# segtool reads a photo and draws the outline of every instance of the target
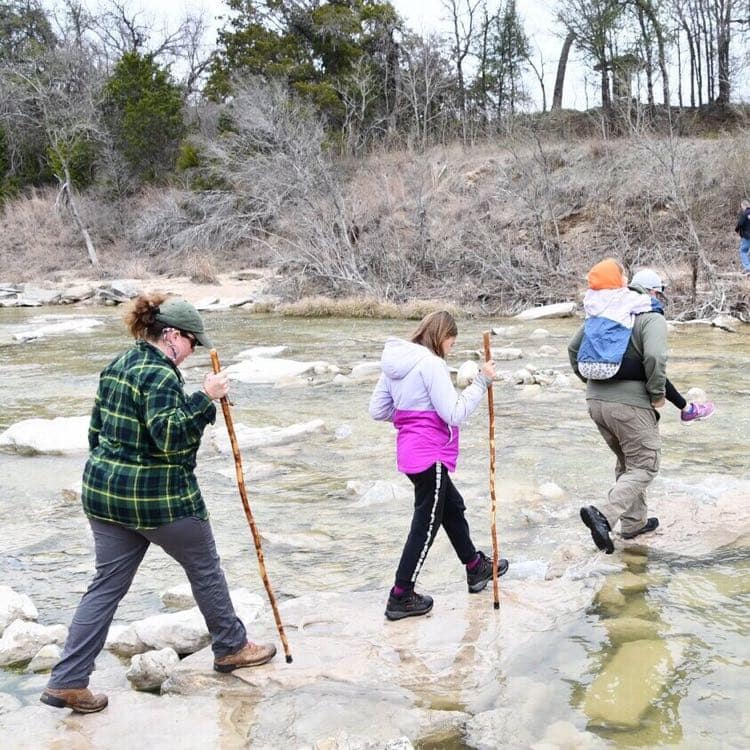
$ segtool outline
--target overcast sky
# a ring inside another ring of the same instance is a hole
[[[559,32],[560,24],[555,21],[554,13],[549,9],[555,5],[551,0],[516,0],[516,8],[523,21],[524,29],[531,42],[533,61],[538,70],[543,71],[548,108],[551,102],[558,59],[563,41],[564,33]],[[442,0],[390,0],[415,31],[424,32],[449,32],[449,16]],[[563,107],[585,109],[593,105],[586,97],[583,80],[583,67],[577,57],[575,50],[571,50],[564,94]],[[536,100],[537,107],[541,109],[541,94],[539,82],[532,74],[527,83],[529,94]],[[589,97],[596,94],[595,89],[589,89]]]
[[[562,44],[562,37],[557,34],[559,27],[555,22],[553,13],[549,9],[553,2],[542,0],[517,0],[517,9],[523,20],[525,30],[535,51],[532,58],[537,68],[543,67],[548,106],[551,100],[558,57]],[[414,31],[425,33],[435,32],[445,33],[449,30],[447,13],[441,0],[390,0]],[[221,25],[216,16],[228,15],[228,6],[221,0],[159,0],[158,4],[153,0],[126,0],[127,6],[143,8],[148,17],[156,19],[165,14],[174,22],[184,15],[186,10],[204,9],[207,16],[214,20],[217,28]],[[596,96],[596,85],[589,86],[587,92],[583,80],[583,67],[577,60],[573,50],[562,103],[566,107],[584,109],[595,104],[591,99]],[[527,87],[537,106],[541,108],[541,96],[539,83],[532,73],[527,82]],[[210,42],[214,40],[216,34],[211,34]]]

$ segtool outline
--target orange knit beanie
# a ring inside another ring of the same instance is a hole
[[[595,290],[612,289],[616,289],[623,286],[623,273],[621,269],[621,265],[613,258],[607,258],[594,265],[590,270],[587,277],[589,288]]]

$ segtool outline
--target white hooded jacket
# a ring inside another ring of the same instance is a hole
[[[446,362],[422,345],[396,338],[389,338],[385,344],[381,360],[382,373],[370,400],[370,414],[375,420],[392,420],[397,430],[397,460],[399,470],[408,473],[420,473],[438,461],[444,463],[451,472],[455,469],[459,446],[459,426],[473,413],[486,391],[491,379],[480,373],[462,393],[457,393],[452,383]]]

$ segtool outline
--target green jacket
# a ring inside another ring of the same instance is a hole
[[[643,362],[646,377],[646,381],[624,380],[587,380],[580,375],[577,363],[577,356],[584,333],[583,324],[569,342],[568,347],[569,360],[576,375],[587,384],[587,399],[616,402],[638,407],[651,408],[651,404],[665,398],[667,351],[667,327],[665,317],[659,312],[648,312],[636,315],[629,343],[624,356],[634,358]]]
[[[139,341],[102,370],[89,428],[90,455],[84,468],[82,498],[84,511],[89,517],[118,523],[131,528],[154,528],[190,516],[206,519],[208,514],[194,474],[197,450],[205,427],[215,421],[216,409],[210,398],[200,390],[187,397],[183,389],[183,379],[178,369],[160,350],[144,341]]]

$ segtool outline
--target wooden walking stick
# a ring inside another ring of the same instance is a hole
[[[228,398],[225,396],[220,399],[233,453],[238,487],[243,507],[253,538],[261,576],[271,605],[276,625],[283,647],[287,663],[292,663],[292,658],[281,620],[277,605],[266,570],[260,536],[247,497],[241,460],[241,456],[234,428]],[[215,349],[210,349],[210,355],[214,373],[218,373],[221,368],[218,355]]]
[[[492,561],[492,570],[494,605],[494,609],[499,609],[499,585],[497,568],[499,557],[498,543],[496,529],[496,504],[495,481],[495,446],[494,423],[494,404],[492,383],[490,383],[487,390],[489,417],[489,482],[491,502],[491,532],[493,552]],[[491,360],[490,332],[486,331],[483,335],[485,362]]]

